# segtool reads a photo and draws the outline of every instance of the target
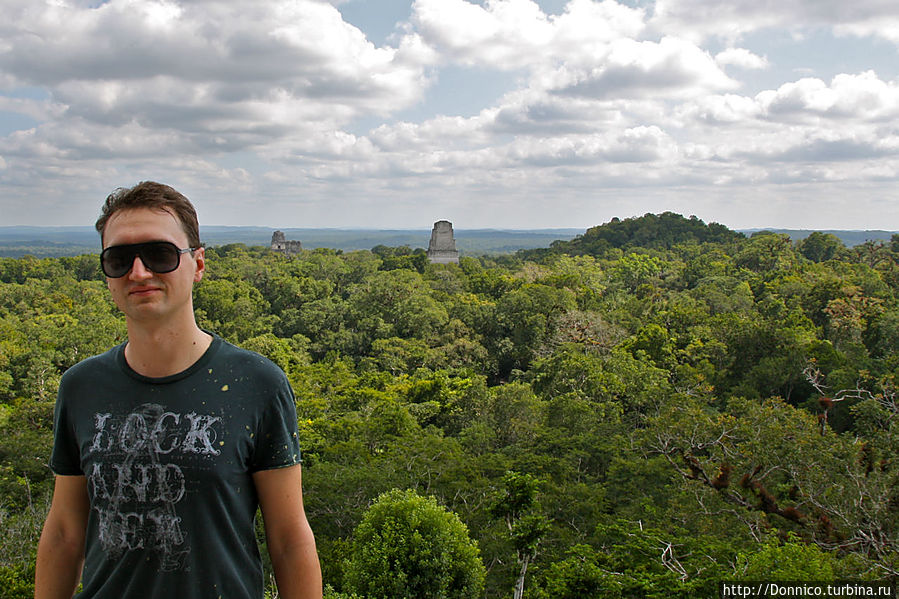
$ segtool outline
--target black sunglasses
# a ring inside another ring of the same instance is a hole
[[[191,248],[179,249],[175,244],[165,241],[154,241],[145,243],[111,246],[103,250],[100,257],[102,270],[109,278],[118,278],[127,274],[133,266],[135,257],[139,256],[145,267],[157,274],[162,274],[174,271],[179,267],[182,254],[196,250],[198,248]]]

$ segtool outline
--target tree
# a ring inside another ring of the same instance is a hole
[[[424,498],[412,491],[394,490],[381,495],[369,509],[354,532],[353,551],[345,567],[344,582],[347,590],[372,599],[402,599],[425,598],[468,599],[479,596],[483,589],[485,570],[480,560],[477,544],[469,538],[467,528],[455,514],[438,505],[434,497]]]
[[[785,234],[779,234],[766,231],[762,231],[754,234],[747,243],[743,244],[742,249],[734,256],[736,265],[757,272],[768,272],[791,268],[794,264],[796,257],[790,237]]]
[[[645,430],[636,433],[644,438],[638,443],[648,455],[662,455],[683,480],[684,488],[695,494],[696,516],[731,514],[755,535],[772,528],[796,534],[823,549],[848,552],[871,569],[895,576],[899,522],[895,511],[897,474],[889,462],[878,457],[882,446],[895,447],[895,437],[885,445],[876,442],[878,437],[862,443],[847,435],[836,435],[823,420],[774,398],[763,403],[733,399],[722,414],[711,411],[694,401],[666,407],[666,411],[650,421]],[[881,429],[884,418],[897,413],[895,397],[883,392],[865,401],[865,415],[878,414],[871,422],[875,430]]]
[[[269,306],[257,288],[242,280],[236,282],[226,279],[209,278],[197,286],[194,291],[194,302],[198,320],[202,326],[210,329],[232,342],[239,342],[249,338],[270,332],[274,318],[269,313]]]
[[[561,290],[541,284],[527,284],[504,295],[497,303],[495,325],[496,329],[492,345],[499,364],[500,376],[507,376],[514,369],[526,370],[539,350],[554,330],[554,321],[575,308],[574,294],[565,288]]]
[[[839,238],[832,234],[827,234],[816,231],[797,244],[798,249],[803,256],[814,262],[821,262],[835,258],[841,250],[845,250],[845,246]]]
[[[600,566],[601,558],[594,549],[586,545],[575,545],[570,549],[565,560],[551,564],[548,568],[541,585],[538,587],[536,596],[540,599],[612,599],[621,597],[621,584],[616,580],[614,575]]]
[[[539,543],[549,527],[547,519],[542,515],[537,497],[540,481],[531,475],[509,471],[503,478],[504,487],[491,509],[492,514],[503,521],[507,528],[515,550],[519,569],[514,588],[513,599],[522,599],[524,592],[525,580],[529,566],[536,556]]]
[[[649,283],[653,278],[658,276],[661,270],[661,264],[659,260],[647,254],[631,253],[618,260],[610,275],[612,282],[632,291],[642,284]]]
[[[800,543],[794,535],[782,544],[772,539],[759,548],[747,553],[740,553],[737,558],[737,574],[745,580],[766,580],[782,582],[829,582],[834,580],[833,557],[816,546]]]

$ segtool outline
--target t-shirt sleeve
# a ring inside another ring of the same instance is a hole
[[[49,464],[52,471],[58,475],[84,475],[81,467],[80,450],[76,438],[73,424],[68,410],[66,377],[64,376],[60,386],[54,412],[54,441]]]
[[[287,467],[301,463],[295,400],[294,394],[285,375],[278,369],[277,383],[273,386],[273,395],[267,405],[260,421],[261,427],[257,434],[257,442],[250,468],[252,472]]]

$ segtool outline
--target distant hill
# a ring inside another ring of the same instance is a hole
[[[687,218],[672,212],[665,212],[661,214],[647,214],[641,217],[628,218],[623,220],[616,218],[605,224],[593,227],[569,241],[560,240],[552,243],[548,249],[540,250],[524,250],[519,253],[524,257],[538,257],[542,255],[556,253],[575,255],[599,255],[612,248],[630,248],[669,249],[678,244],[689,243],[706,243],[710,242],[725,243],[735,242],[745,238],[745,234],[728,229],[726,226],[716,223],[707,224],[694,216]]]
[[[68,256],[99,252],[99,237],[93,227],[58,227],[9,226],[0,228],[0,256],[19,257],[28,254],[40,257]],[[378,245],[395,247],[407,245],[413,248],[427,248],[432,230],[384,230],[284,228],[286,239],[301,241],[304,248],[311,249],[326,247],[345,251],[368,250]],[[568,240],[581,233],[580,229],[497,230],[492,229],[466,230],[456,229],[455,234],[457,248],[462,255],[507,254],[523,249],[546,247],[556,240]],[[236,243],[242,243],[248,246],[269,246],[274,229],[263,227],[241,227],[209,226],[201,228],[201,238],[207,246],[218,246]]]
[[[599,255],[611,248],[627,249],[632,248],[660,249],[667,250],[678,244],[689,243],[730,243],[762,231],[786,234],[795,242],[807,238],[815,230],[764,229],[732,230],[718,223],[706,223],[694,216],[688,218],[672,212],[659,213],[624,219],[613,218],[610,222],[590,228],[583,234],[568,240],[554,241],[549,247],[529,250],[520,250],[519,257],[537,259],[548,254]],[[894,232],[878,230],[872,231],[851,231],[828,230],[819,232],[833,234],[849,248],[870,241],[890,242]]]

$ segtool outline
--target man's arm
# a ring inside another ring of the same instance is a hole
[[[321,570],[312,530],[307,520],[303,506],[300,465],[283,468],[259,471],[252,475],[255,484],[264,521],[267,543],[280,596],[286,599],[321,599],[323,594]]]
[[[35,599],[55,599],[60,598],[71,599],[80,580],[84,559],[86,529],[89,512],[89,501],[85,476],[57,476],[50,510],[44,524],[38,547],[35,584]]]

